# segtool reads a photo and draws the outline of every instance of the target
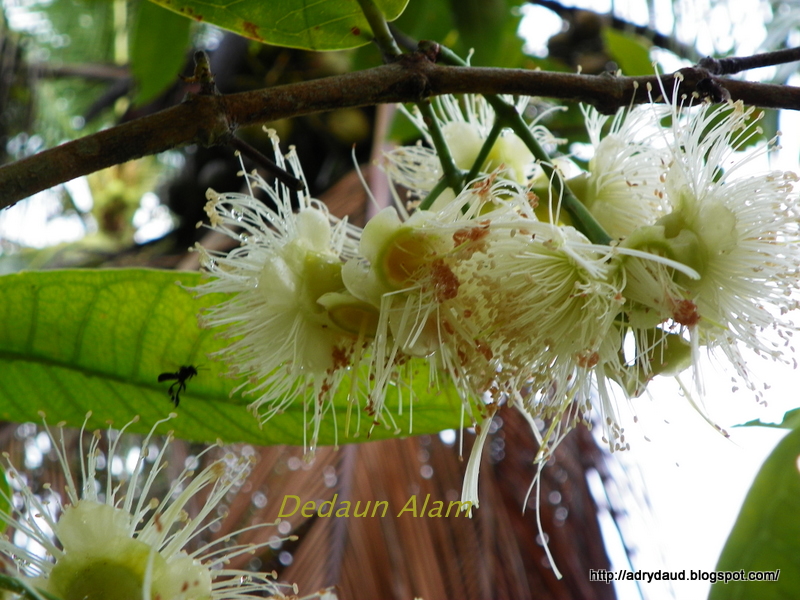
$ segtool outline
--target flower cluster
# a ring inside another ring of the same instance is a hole
[[[433,382],[448,378],[463,401],[463,413],[482,432],[501,403],[513,404],[529,418],[541,443],[539,460],[546,458],[565,433],[596,410],[611,450],[628,447],[617,417],[619,401],[640,395],[655,375],[677,375],[693,365],[697,390],[703,387],[696,373],[700,349],[720,353],[751,388],[740,347],[781,359],[783,348],[761,335],[769,327],[788,337],[792,326],[781,318],[796,305],[800,259],[800,216],[791,172],[755,172],[736,150],[757,133],[757,114],[738,103],[692,106],[685,97],[668,106],[648,105],[621,111],[612,119],[584,109],[593,155],[586,170],[544,164],[535,147],[559,142],[540,122],[523,131],[497,130],[495,112],[480,98],[440,99],[435,124],[414,118],[426,139],[432,139],[428,127],[438,127],[458,168],[479,173],[461,189],[445,191],[432,204],[424,198],[441,185],[442,171],[435,152],[422,144],[389,152],[387,172],[408,191],[411,202],[384,209],[361,231],[331,217],[320,203],[249,175],[247,181],[265,191],[275,207],[268,207],[250,196],[209,192],[210,225],[244,243],[226,256],[198,249],[214,279],[197,291],[237,293],[231,299],[212,309],[203,318],[208,325],[226,325],[233,342],[222,354],[234,371],[252,377],[255,409],[264,421],[299,398],[313,411],[312,447],[324,414],[333,409],[335,394],[362,406],[378,424],[392,421],[385,402],[387,390],[401,383],[409,361],[427,360]],[[575,202],[606,238],[593,240],[567,200]],[[292,151],[284,161],[274,141],[278,163],[303,176]],[[473,476],[465,487],[465,499],[476,501]],[[573,191],[566,197],[556,177]]]
[[[151,450],[152,431],[142,442],[141,452],[125,482],[114,482],[111,467],[123,458],[117,453],[123,430],[109,430],[107,451],[100,451],[105,439],[96,432],[84,455],[83,430],[80,439],[80,485],[73,476],[63,430],[57,438],[45,424],[50,443],[62,468],[66,502],[46,483],[43,495],[30,488],[27,476],[8,463],[6,471],[16,498],[1,493],[9,511],[0,510],[0,521],[13,529],[13,538],[0,537],[0,552],[17,568],[19,584],[28,597],[53,597],[65,600],[102,600],[110,597],[122,600],[244,600],[258,598],[298,598],[292,586],[276,583],[272,574],[243,571],[225,566],[236,556],[252,554],[265,544],[233,545],[225,538],[198,546],[198,535],[225,516],[218,507],[228,492],[240,488],[250,469],[250,462],[228,453],[196,474],[186,468],[172,482],[163,498],[154,492],[161,471],[165,468],[169,440],[160,448]],[[204,496],[196,514],[189,515],[187,511],[198,495]],[[336,600],[332,592],[324,591],[312,597]]]

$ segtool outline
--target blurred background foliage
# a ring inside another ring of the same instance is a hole
[[[545,559],[531,504],[523,517],[525,491],[534,474],[532,441],[523,424],[498,418],[482,474],[482,503],[478,518],[449,530],[432,518],[423,524],[358,523],[347,527],[312,519],[291,524],[301,541],[252,558],[251,568],[277,569],[285,580],[299,582],[303,592],[338,583],[343,598],[526,598],[612,598],[615,588],[587,581],[588,569],[611,567],[599,532],[598,515],[604,512],[626,539],[632,509],[619,505],[619,482],[608,476],[614,460],[600,452],[586,430],[575,431],[559,449],[554,466],[546,468],[542,486],[542,520],[564,579],[557,582]],[[3,0],[0,18],[0,160],[5,163],[76,137],[172,106],[194,89],[189,81],[194,50],[207,50],[220,92],[233,93],[343,73],[381,64],[380,52],[373,46],[321,53],[267,45],[179,16],[145,0]],[[725,56],[795,46],[800,40],[800,8],[793,1],[751,0],[745,10],[734,0],[647,0],[579,2],[577,7],[549,0],[413,0],[393,25],[401,43],[410,48],[420,39],[434,39],[471,58],[472,65],[633,75],[651,74],[654,60],[665,72],[690,64],[703,55]],[[206,247],[220,243],[195,225],[204,217],[205,190],[238,191],[243,186],[233,149],[192,146],[114,167],[44,192],[0,214],[0,274],[35,268],[138,266],[195,269],[198,262],[185,249],[203,237]],[[377,499],[423,491],[446,499],[459,491],[463,470],[458,444],[444,438],[426,437],[347,447],[338,453],[322,453],[313,467],[297,461],[300,450],[280,447],[261,450],[253,484],[231,506],[242,503],[219,535],[250,519],[271,519],[280,493],[328,499],[335,493],[362,493]],[[388,199],[388,188],[375,164],[388,144],[413,141],[416,134],[391,106],[347,109],[272,123],[286,148],[296,145],[312,194],[326,201],[333,212],[362,225],[370,209],[353,165],[358,163],[379,202]],[[38,428],[8,424],[0,427],[0,443],[44,481],[51,465]],[[550,112],[546,122],[556,135],[573,142],[561,150],[581,159],[586,136],[580,111],[572,104],[566,111]],[[745,73],[744,77],[785,84],[794,74],[794,64]],[[258,128],[240,131],[240,136],[269,155],[268,137]],[[768,138],[778,129],[779,116],[771,112],[762,124]],[[532,103],[532,110],[545,110],[553,100]],[[628,567],[640,564],[628,546]],[[193,447],[175,444],[187,458]],[[466,455],[473,437],[467,433]]]

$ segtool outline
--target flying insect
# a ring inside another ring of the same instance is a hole
[[[181,366],[178,371],[173,373],[169,372],[161,373],[158,377],[158,382],[175,380],[168,389],[168,393],[176,408],[179,406],[180,398],[179,396],[181,392],[186,390],[186,383],[189,379],[198,374],[196,367],[191,366]]]

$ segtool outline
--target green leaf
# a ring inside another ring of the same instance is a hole
[[[190,21],[147,0],[140,0],[130,41],[130,57],[131,69],[137,85],[137,92],[135,103],[139,105],[149,102],[174,82],[185,63],[190,42]]]
[[[800,472],[797,467],[800,456],[800,429],[791,432],[781,441],[763,465],[749,491],[716,567],[717,571],[772,571],[780,570],[778,581],[736,581],[712,584],[708,600],[728,600],[743,599],[775,600],[797,597],[800,589],[800,508]]]
[[[522,51],[523,41],[517,34],[522,14],[518,11],[512,12],[512,2],[508,0],[450,0],[452,16],[458,29],[458,42],[453,49],[464,57],[472,50],[471,64],[478,66],[507,67],[517,67],[521,65],[525,57]]]
[[[424,0],[410,3],[407,8],[397,20],[395,24],[400,30],[415,39],[420,40],[433,40],[450,45],[447,36],[455,29],[454,17],[451,7],[450,0]]]
[[[396,28],[414,40],[434,40],[452,48],[458,37],[449,0],[423,0],[425,1],[410,2],[400,16],[392,23]],[[360,70],[372,67],[382,62],[381,50],[374,44],[363,46],[353,53],[353,70]]]
[[[641,36],[618,31],[605,27],[602,31],[604,42],[607,50],[625,76],[653,75],[654,69],[649,53],[650,42]]]
[[[771,423],[763,422],[760,420],[753,420],[737,426],[745,427],[758,426],[774,428],[793,429],[800,429],[800,407],[786,412],[781,423]]]
[[[214,3],[201,0],[154,0],[157,4],[195,20],[210,23],[256,41],[281,46],[319,51],[345,49],[365,45],[374,38],[357,0],[325,0],[314,2],[295,0],[224,0]],[[394,20],[403,12],[408,0],[374,0],[389,22]]]
[[[243,382],[224,377],[227,367],[206,357],[224,346],[213,330],[199,329],[196,316],[203,308],[224,298],[218,294],[197,298],[177,284],[194,287],[200,283],[200,273],[132,269],[128,270],[86,270],[27,272],[0,277],[0,359],[2,366],[0,381],[0,419],[20,422],[40,420],[39,411],[45,411],[49,423],[63,421],[72,426],[82,426],[86,413],[92,411],[88,427],[104,427],[108,420],[121,427],[137,415],[142,419],[131,431],[145,432],[174,410],[179,416],[161,428],[174,430],[177,437],[198,441],[246,442],[264,445],[304,443],[304,413],[302,403],[296,402],[261,428],[246,407],[251,399],[230,392]],[[396,429],[377,425],[368,439],[372,419],[356,406],[347,430],[347,381],[336,401],[336,431],[329,413],[320,432],[320,444],[333,444],[337,431],[339,443],[430,433],[460,426],[460,400],[452,387],[431,388],[426,361],[411,364],[413,373],[401,388],[403,412],[398,417],[398,389],[391,389],[386,402],[396,421]],[[176,410],[167,393],[170,382],[158,383],[159,373],[174,372],[184,365],[198,366],[198,375],[188,381]],[[417,399],[412,407],[407,403],[413,394]]]

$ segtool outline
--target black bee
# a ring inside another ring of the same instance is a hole
[[[186,382],[192,377],[198,374],[197,369],[193,366],[181,366],[177,372],[173,373],[167,372],[163,373],[158,376],[158,382],[171,380],[175,380],[169,388],[168,392],[175,406],[178,407],[180,402],[179,395],[181,392],[186,390]]]

